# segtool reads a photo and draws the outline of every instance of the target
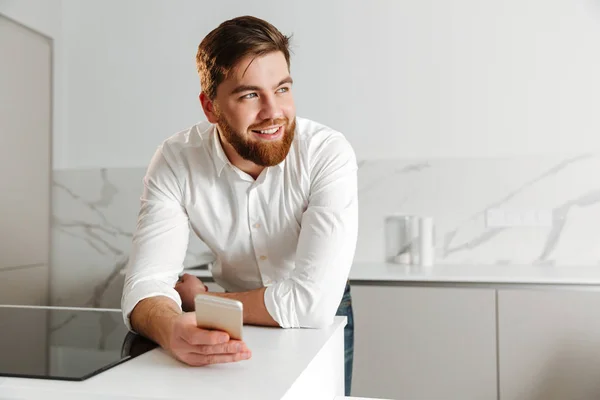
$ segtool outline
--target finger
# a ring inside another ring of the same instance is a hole
[[[198,354],[208,355],[213,354],[233,354],[241,352],[250,352],[250,351],[244,342],[236,340],[231,340],[228,342],[223,344],[211,345],[200,345],[192,346],[193,348],[190,352]]]
[[[195,276],[192,276],[192,278],[202,285],[205,286],[203,282],[202,283],[201,279]]]
[[[251,353],[242,352],[244,353],[226,354],[220,354],[204,355],[192,353],[188,353],[181,357],[183,361],[190,365],[199,366],[213,364],[227,363],[240,361],[245,360],[251,358]]]
[[[188,336],[185,339],[189,344],[194,345],[214,345],[223,344],[227,343],[230,339],[229,335],[225,332],[217,330],[210,330],[194,327],[188,332]]]
[[[206,291],[208,291],[208,289],[200,279],[200,278],[197,277],[193,275],[186,273],[182,276],[182,282],[185,283],[190,282],[190,280],[198,281],[198,282],[204,286]]]
[[[205,355],[218,354],[252,353],[244,342],[236,340],[231,340],[228,342],[223,344],[209,345],[192,345],[185,341],[181,341],[178,346],[180,354],[192,353]]]
[[[179,334],[181,338],[190,344],[195,345],[211,345],[222,344],[228,342],[230,338],[226,332],[215,330],[208,330],[200,328],[196,326],[195,314],[192,312],[184,314],[185,323]]]

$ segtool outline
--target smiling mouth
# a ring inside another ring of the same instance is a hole
[[[273,127],[264,129],[257,130],[253,130],[253,132],[264,135],[272,135],[277,133],[281,127],[282,126],[275,126],[277,127]]]
[[[283,125],[279,125],[281,126],[269,127],[265,129],[256,130],[252,130],[256,137],[260,139],[269,140],[274,140],[279,138],[282,136],[284,129]]]

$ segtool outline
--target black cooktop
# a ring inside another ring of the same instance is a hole
[[[72,309],[64,308],[0,306],[0,376],[52,379],[81,381],[124,362],[156,347],[155,343],[128,331],[123,321],[120,310]]]

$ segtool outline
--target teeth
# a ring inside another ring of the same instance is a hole
[[[259,132],[262,134],[273,134],[277,132],[279,128],[278,126],[277,128],[275,128],[267,130],[260,130]]]

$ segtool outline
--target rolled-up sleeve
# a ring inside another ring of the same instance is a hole
[[[156,296],[165,296],[171,298],[181,309],[181,298],[173,288],[182,270],[189,239],[189,220],[183,202],[183,186],[180,172],[176,158],[163,144],[155,152],[143,180],[143,189],[136,230],[133,236],[131,253],[127,268],[121,304],[124,321],[129,330],[133,331],[130,321],[131,312],[140,301],[146,298]]]
[[[289,278],[278,282],[266,289],[264,297],[266,308],[275,321],[283,328],[293,328],[297,327],[318,328],[326,326],[332,323],[342,297],[355,253],[358,227],[357,163],[353,149],[342,135],[334,135],[321,144],[312,156],[311,181],[310,196],[307,208],[302,217],[300,234],[297,247],[295,269]]]

